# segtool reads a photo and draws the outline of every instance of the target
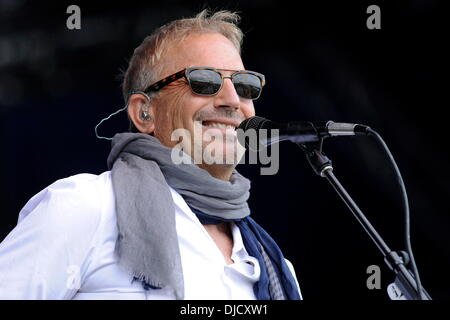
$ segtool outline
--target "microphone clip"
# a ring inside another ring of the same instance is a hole
[[[322,177],[325,177],[325,172],[329,170],[333,171],[332,162],[322,151],[323,141],[325,137],[322,137],[319,142],[314,143],[302,144],[297,144],[304,152],[308,161],[308,162],[313,169],[316,174]]]

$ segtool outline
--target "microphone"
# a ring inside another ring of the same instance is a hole
[[[326,137],[347,136],[367,134],[369,127],[360,124],[335,122],[331,121],[315,122],[297,122],[277,123],[258,116],[253,116],[243,121],[236,130],[241,129],[241,134],[238,133],[238,138],[241,143],[249,131],[256,131],[259,142],[266,146],[278,142],[288,140],[299,144],[317,142]],[[278,130],[278,135],[267,135],[267,133],[272,133],[271,130]]]

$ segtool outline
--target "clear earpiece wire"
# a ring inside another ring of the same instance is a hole
[[[128,106],[128,103],[127,105],[111,114],[107,117],[101,120],[95,127],[95,134],[98,139],[112,140],[112,138],[104,137],[98,135],[97,129],[104,121],[108,120],[113,116],[119,113],[120,112],[125,110]]]

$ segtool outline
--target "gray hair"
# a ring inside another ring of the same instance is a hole
[[[237,25],[240,20],[240,16],[235,12],[223,10],[212,13],[212,15],[206,8],[194,17],[175,20],[155,30],[151,35],[147,36],[139,46],[135,49],[123,78],[122,89],[124,99],[127,104],[129,97],[133,91],[142,91],[148,86],[157,80],[164,66],[160,61],[165,51],[174,40],[181,40],[192,34],[211,33],[217,33],[221,34],[231,41],[240,54],[243,37],[243,33]]]

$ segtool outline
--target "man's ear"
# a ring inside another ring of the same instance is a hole
[[[149,134],[153,133],[155,125],[154,124],[154,112],[153,107],[149,99],[145,94],[141,93],[136,93],[129,96],[128,107],[128,114],[130,119],[138,130],[140,132]]]

